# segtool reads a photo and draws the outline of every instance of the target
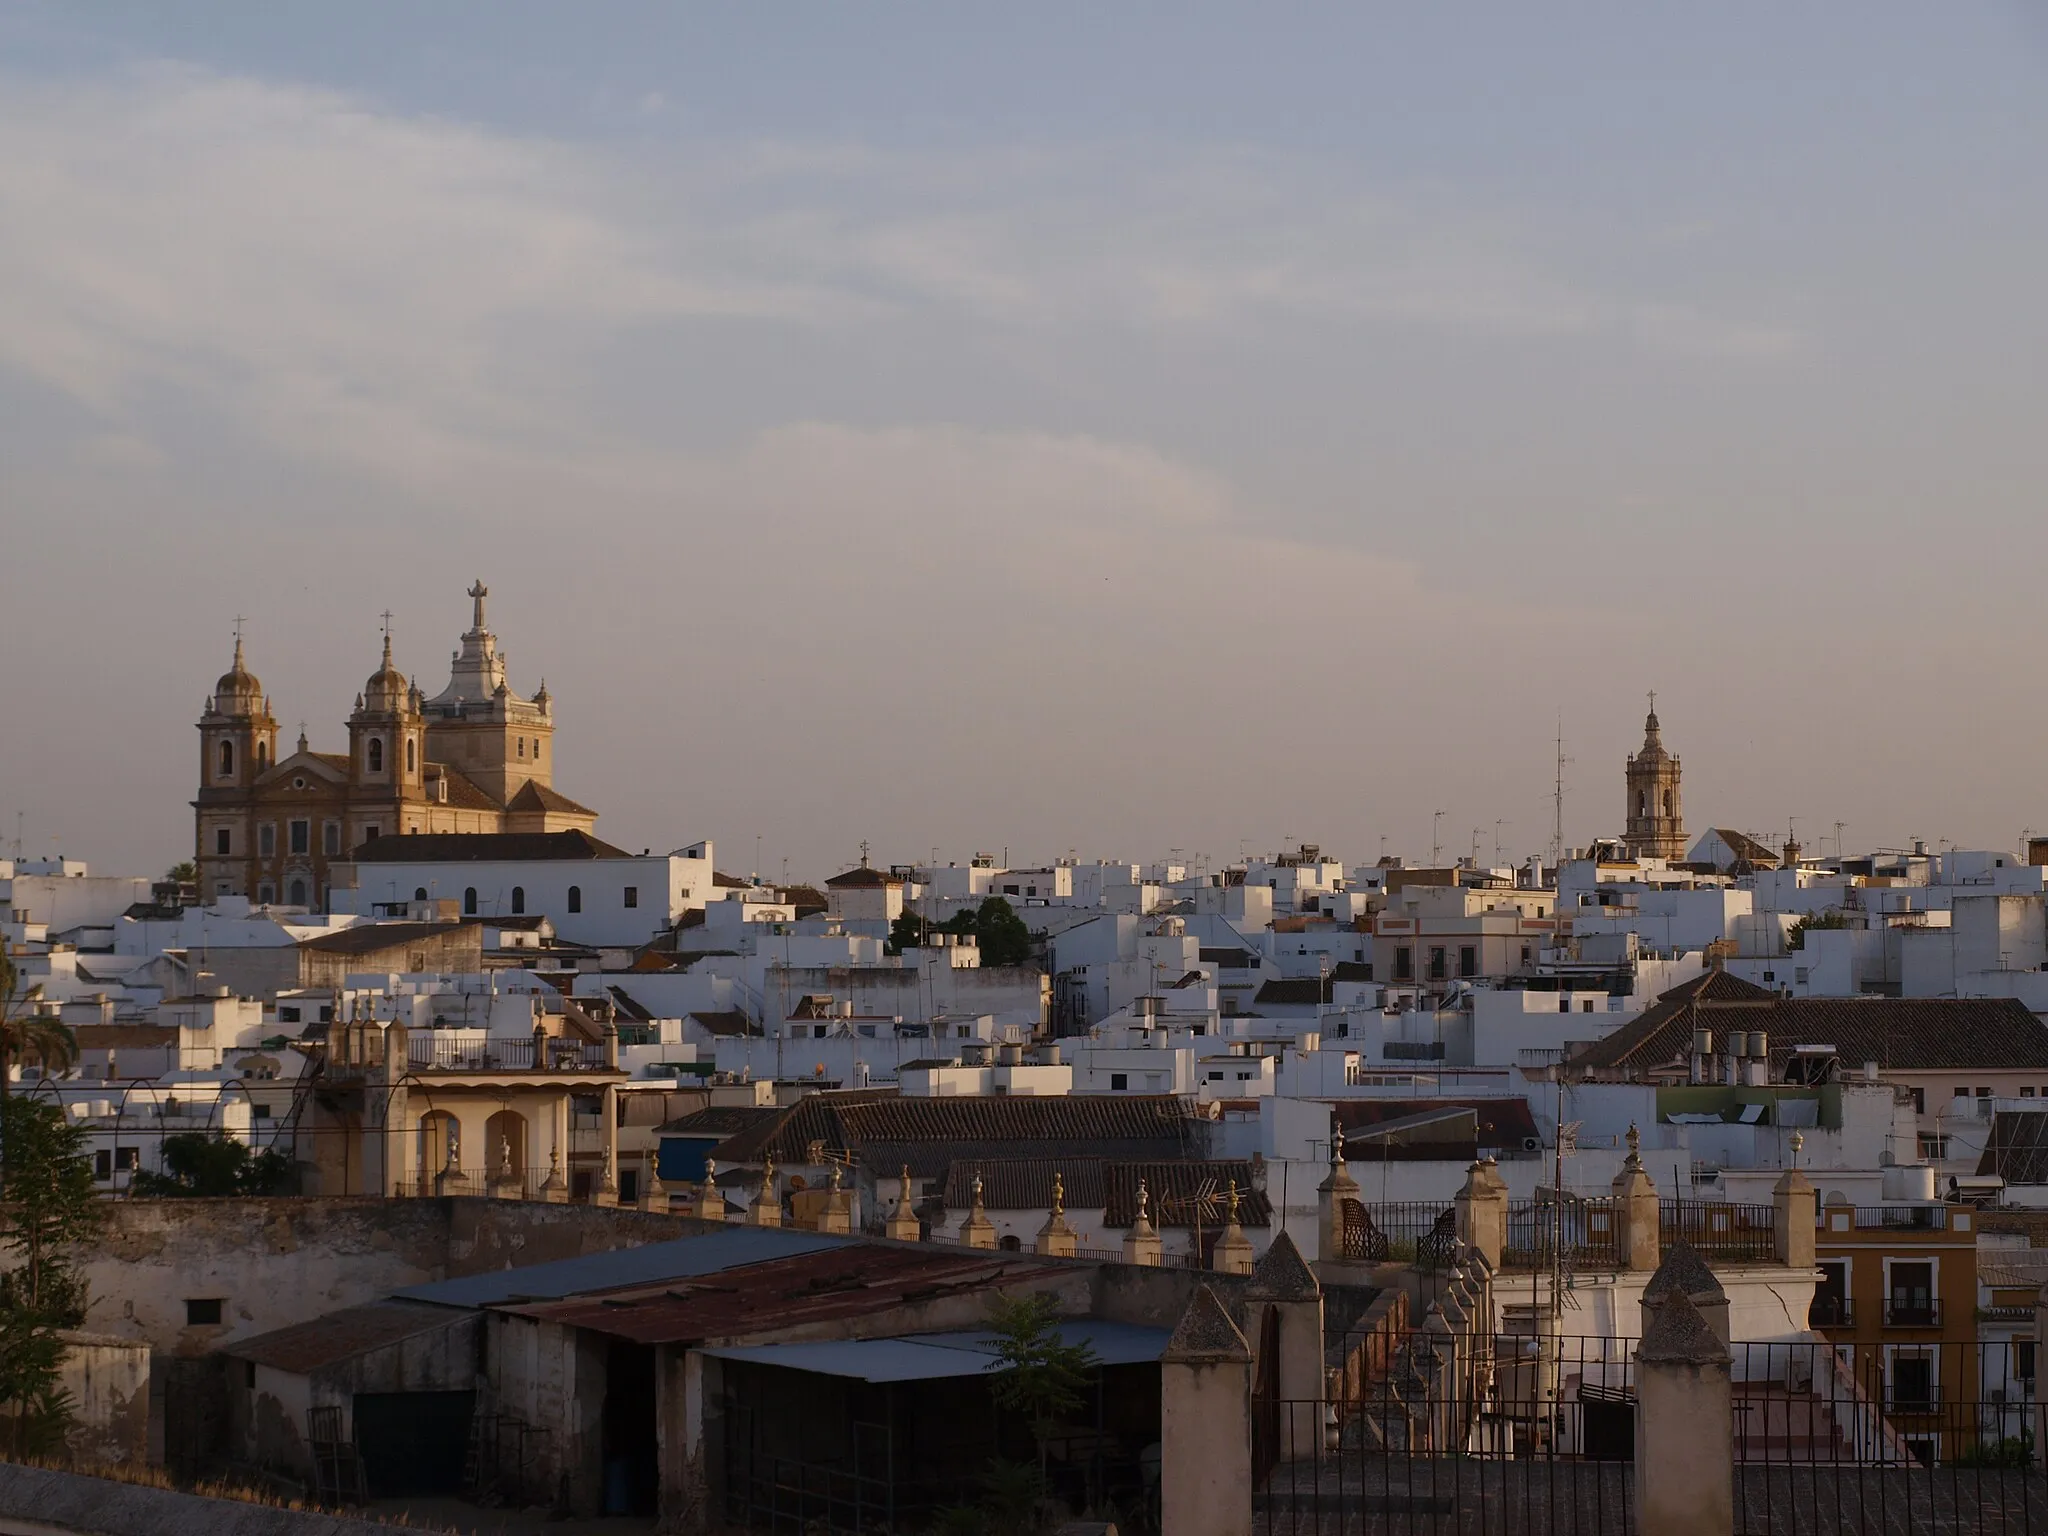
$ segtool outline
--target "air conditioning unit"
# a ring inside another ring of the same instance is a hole
[[[1989,1394],[1989,1402],[1995,1406],[2003,1406],[2008,1398],[2005,1388],[1991,1388]]]
[[[1539,1136],[1532,1135],[1522,1138],[1522,1149],[1524,1153],[1532,1154],[1540,1152],[1543,1148],[1543,1143]]]

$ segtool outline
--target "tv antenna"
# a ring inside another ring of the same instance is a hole
[[[1561,864],[1564,847],[1563,818],[1564,794],[1564,769],[1571,760],[1564,753],[1561,713],[1558,720],[1553,808],[1553,834],[1550,846],[1550,862],[1553,868]]]

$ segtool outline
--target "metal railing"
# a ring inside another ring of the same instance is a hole
[[[539,1042],[541,1049],[536,1062],[536,1042],[530,1038],[472,1037],[452,1039],[415,1035],[407,1040],[407,1067],[416,1072],[570,1072],[607,1070],[603,1046],[551,1037]]]
[[[1681,1238],[1708,1260],[1766,1261],[1775,1259],[1774,1206],[1691,1200],[1679,1200],[1660,1203],[1660,1243],[1665,1249]]]
[[[457,1170],[464,1183],[460,1189],[469,1195],[538,1200],[542,1198],[542,1188],[551,1170],[546,1167],[512,1169],[508,1180],[506,1170],[463,1167]],[[415,1170],[398,1179],[394,1194],[406,1198],[432,1197],[442,1192],[444,1169],[428,1173]],[[559,1174],[566,1199],[569,1182],[569,1172],[565,1168]]]
[[[1342,1238],[1345,1257],[1358,1262],[1411,1262],[1429,1266],[1447,1264],[1456,1234],[1456,1207],[1430,1202],[1384,1202],[1369,1204],[1346,1202]]]
[[[1854,1325],[1854,1306],[1851,1298],[1817,1291],[1809,1309],[1808,1326],[1819,1328],[1846,1328]]]
[[[1932,1328],[1941,1326],[1942,1308],[1939,1299],[1919,1301],[1903,1301],[1893,1298],[1886,1301],[1884,1309],[1884,1325],[1890,1327]]]
[[[1854,1208],[1854,1227],[1863,1230],[1946,1230],[1948,1226],[1948,1207],[1940,1204],[1912,1204],[1908,1205],[1859,1206]]]
[[[1610,1199],[1566,1197],[1561,1201],[1550,1199],[1510,1201],[1502,1268],[1548,1268],[1554,1252],[1567,1269],[1619,1268],[1622,1262],[1619,1211]]]

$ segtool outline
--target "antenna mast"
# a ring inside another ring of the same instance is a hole
[[[1558,727],[1555,773],[1553,833],[1550,849],[1550,862],[1553,868],[1561,865],[1564,846],[1563,819],[1564,791],[1563,773],[1568,760],[1564,752],[1561,717],[1560,713]]]

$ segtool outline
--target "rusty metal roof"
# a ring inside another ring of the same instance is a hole
[[[743,1341],[822,1322],[851,1319],[920,1300],[983,1289],[1029,1277],[1066,1272],[1065,1265],[980,1250],[872,1244],[852,1244],[751,1265],[672,1284],[534,1304],[509,1305],[500,1310],[648,1345]]]
[[[854,1239],[792,1229],[732,1226],[718,1231],[424,1284],[397,1291],[398,1298],[461,1307],[482,1307],[517,1301],[551,1301],[576,1295],[651,1286],[718,1273],[792,1255],[852,1245]]]
[[[472,1314],[443,1307],[408,1301],[384,1301],[342,1310],[223,1346],[224,1354],[294,1374],[307,1374],[347,1359],[423,1334],[467,1322]]]

